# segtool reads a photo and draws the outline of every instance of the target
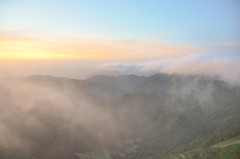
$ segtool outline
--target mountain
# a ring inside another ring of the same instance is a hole
[[[220,142],[240,135],[240,86],[231,84],[216,78],[204,76],[172,75],[164,74],[156,74],[148,77],[132,75],[111,76],[107,75],[99,75],[83,80],[44,76],[34,76],[23,78],[9,78],[0,80],[0,158],[49,159],[83,158],[102,156],[111,159],[135,159],[172,158],[181,158],[181,154],[186,158],[201,158],[204,153],[208,159],[219,153],[226,150],[210,148]],[[238,151],[238,148],[230,150]]]

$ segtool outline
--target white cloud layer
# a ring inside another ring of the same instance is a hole
[[[110,63],[103,66],[105,70],[113,71],[117,71],[125,74],[150,75],[156,73],[180,74],[189,75],[196,75],[217,76],[225,80],[236,83],[240,83],[240,54],[225,54],[207,53],[205,54],[194,54],[186,56],[176,58],[168,59],[155,60],[145,61],[133,63]]]

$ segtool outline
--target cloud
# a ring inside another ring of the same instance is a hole
[[[180,74],[191,75],[196,75],[217,76],[228,81],[240,83],[240,56],[237,54],[226,54],[206,53],[204,54],[197,54],[189,55],[181,57],[157,60],[144,61],[135,63],[109,63],[102,66],[105,70],[117,71],[128,74],[149,75],[156,73]]]
[[[86,81],[65,79],[42,76],[35,76],[28,78],[14,78],[0,79],[0,143],[1,157],[6,158],[12,158],[10,156],[14,156],[13,158],[30,158],[33,156],[39,158],[67,158],[77,152],[108,148],[113,149],[127,144],[134,139],[135,132],[139,132],[140,126],[150,121],[141,110],[135,110],[134,105],[130,107],[113,107],[104,100],[111,102],[113,98],[108,91],[101,89],[94,84]],[[123,105],[125,101],[119,100],[117,104]]]

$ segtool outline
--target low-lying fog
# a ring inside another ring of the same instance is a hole
[[[9,77],[0,79],[0,158],[39,159],[68,158],[68,159],[76,157],[75,153],[85,152],[106,149],[110,151],[126,151],[125,148],[133,146],[133,143],[143,140],[144,136],[147,136],[149,142],[156,144],[157,140],[153,137],[157,134],[163,138],[171,138],[168,132],[174,132],[187,135],[179,130],[179,126],[186,129],[192,126],[199,127],[205,124],[209,126],[205,120],[212,120],[212,114],[225,110],[233,112],[238,109],[239,97],[240,94],[238,82],[239,76],[239,63],[232,63],[228,61],[230,59],[213,59],[219,64],[215,65],[217,69],[221,69],[223,73],[219,70],[217,73],[232,78],[223,78],[226,82],[214,77],[207,77],[208,71],[217,70],[212,68],[208,69],[204,66],[200,69],[204,76],[191,76],[187,73],[184,75],[175,75],[183,73],[172,70],[183,69],[187,71],[187,67],[179,67],[178,63],[173,63],[173,60],[162,62],[156,61],[151,65],[146,62],[134,65],[114,64],[114,68],[131,69],[124,73],[142,72],[155,69],[162,67],[163,72],[170,74],[159,74],[148,77],[131,75],[125,76],[97,76],[89,78],[85,80],[77,80],[69,78],[62,78],[46,76],[16,77]],[[163,146],[170,147],[189,142],[182,137],[175,139],[170,144],[165,142]],[[223,124],[221,128],[237,126],[238,121],[231,115],[228,123]],[[178,123],[178,119],[183,115],[185,119],[183,123]],[[178,118],[171,118],[172,112],[176,112]],[[101,67],[105,68],[113,65],[112,63]],[[208,61],[207,66],[211,67],[210,61]],[[195,69],[191,67],[189,73]],[[73,70],[74,74],[79,70]],[[219,131],[218,127],[214,132]],[[169,119],[164,122],[164,118]],[[236,64],[236,68],[232,66]]]

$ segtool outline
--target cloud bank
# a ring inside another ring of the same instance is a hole
[[[118,71],[124,74],[150,75],[157,73],[179,74],[190,75],[204,75],[209,76],[218,77],[225,80],[236,83],[240,83],[240,54],[226,54],[208,53],[203,54],[194,54],[176,58],[156,60],[152,60],[133,63],[110,63],[103,65],[103,68],[110,71]]]

